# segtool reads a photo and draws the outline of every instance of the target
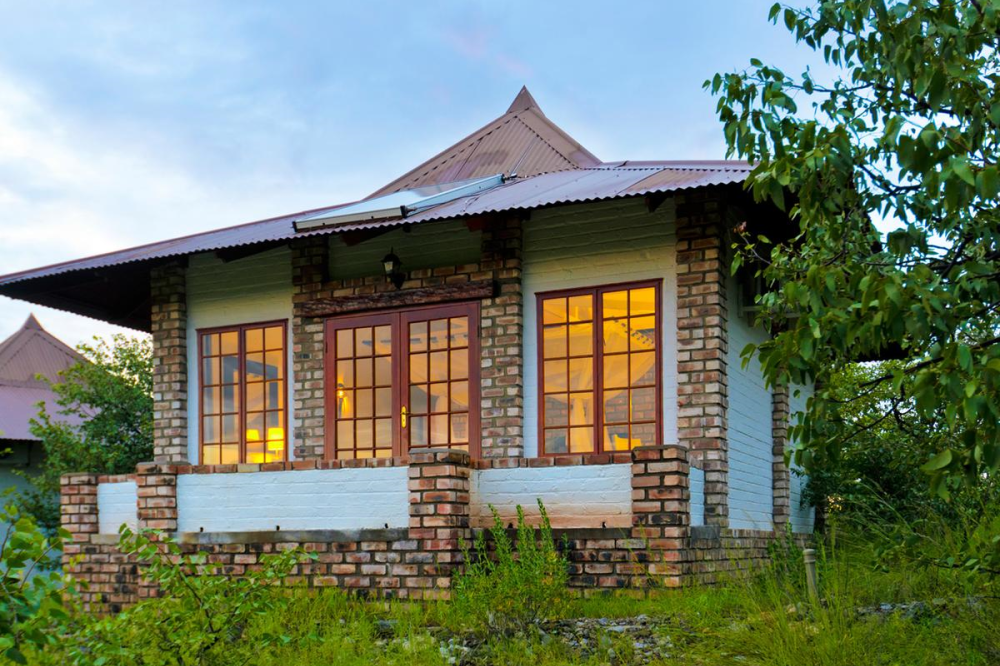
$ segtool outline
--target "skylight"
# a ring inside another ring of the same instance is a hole
[[[445,203],[499,186],[504,182],[504,175],[498,174],[488,177],[426,186],[397,192],[301,217],[292,222],[296,231],[307,231],[353,223],[396,218],[403,218],[431,207]]]

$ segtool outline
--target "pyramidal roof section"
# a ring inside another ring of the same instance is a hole
[[[0,382],[9,381],[31,383],[36,381],[36,375],[40,374],[52,380],[57,378],[58,373],[84,358],[80,354],[57,338],[44,330],[35,317],[31,315],[18,331],[0,343]]]
[[[370,195],[368,199],[402,190],[489,176],[501,173],[509,176],[514,170],[518,176],[526,177],[548,172],[596,166],[601,163],[598,158],[545,116],[526,87],[522,87],[506,113]]]

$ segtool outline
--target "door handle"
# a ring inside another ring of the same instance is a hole
[[[407,419],[407,410],[405,404],[401,409],[401,427],[406,429]]]

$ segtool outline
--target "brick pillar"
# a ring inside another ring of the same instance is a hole
[[[727,273],[723,258],[722,218],[718,202],[708,195],[692,193],[678,196],[677,217],[677,255],[678,287],[677,301],[678,339],[678,442],[700,458],[705,474],[705,524],[723,527],[728,525],[727,363],[727,313],[725,287]]]
[[[470,519],[470,493],[471,459],[467,452],[443,449],[429,449],[410,453],[409,481],[410,517],[409,538],[417,542],[417,549],[406,554],[406,563],[418,566],[416,575],[405,579],[406,590],[401,594],[410,598],[447,597],[454,571],[461,563],[460,539],[471,540]]]
[[[649,558],[647,574],[668,586],[675,587],[682,584],[685,573],[690,520],[689,505],[689,467],[687,450],[679,446],[650,447],[632,449],[632,489],[633,537],[645,540]]]
[[[138,528],[160,530],[171,536],[177,529],[177,479],[176,468],[172,465],[156,463],[140,463],[136,469]],[[139,599],[157,596],[157,588],[153,582],[141,575],[139,583]]]
[[[498,294],[495,298],[483,300],[481,306],[481,436],[482,458],[523,457],[523,304],[521,259],[522,241],[521,219],[513,218],[504,222],[497,222],[483,232],[481,266],[482,272],[491,272],[498,285]]]
[[[97,491],[98,483],[98,474],[66,474],[61,477],[60,482],[61,527],[70,534],[70,539],[64,544],[61,559],[63,571],[78,580],[91,584],[100,567],[92,558],[96,551],[92,538],[99,532]],[[85,603],[88,607],[97,602],[100,592],[94,588],[81,591]]]
[[[294,454],[297,459],[322,459],[325,453],[324,351],[324,325],[322,319],[302,316],[298,310],[301,304],[322,296],[327,283],[329,254],[329,239],[325,236],[299,239],[291,244],[291,252],[294,314],[292,324],[293,348],[293,438]]]
[[[173,262],[151,270],[151,329],[153,342],[154,406],[154,459],[159,462],[185,462],[188,454],[187,447],[187,341],[186,336],[187,314],[185,267],[182,262]]]
[[[790,410],[789,401],[789,391],[787,385],[773,387],[772,398],[772,476],[773,522],[777,528],[783,529],[790,517],[790,473],[785,461],[785,452],[788,442],[788,430]]]

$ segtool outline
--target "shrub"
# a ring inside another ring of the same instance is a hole
[[[524,631],[541,619],[549,617],[562,605],[567,596],[568,562],[556,547],[547,514],[540,500],[541,525],[537,530],[526,522],[522,507],[517,507],[516,541],[512,539],[495,508],[490,507],[494,520],[488,539],[485,530],[477,534],[471,551],[463,542],[466,569],[455,578],[455,596],[453,609],[462,622],[478,633],[506,635]]]

